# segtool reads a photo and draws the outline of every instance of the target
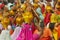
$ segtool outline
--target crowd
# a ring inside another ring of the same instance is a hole
[[[60,40],[60,0],[57,0],[57,2],[54,2],[51,6],[51,3],[49,2],[41,2],[38,0],[34,0],[34,2],[32,3],[29,2],[29,0],[27,0],[23,3],[24,2],[21,3],[17,0],[17,2],[12,3],[8,2],[10,3],[3,2],[0,2],[0,40]]]

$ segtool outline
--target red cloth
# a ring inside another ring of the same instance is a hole
[[[10,35],[12,35],[14,31],[12,30],[10,30]]]
[[[51,40],[51,37],[44,37],[42,38],[38,40]]]
[[[60,25],[59,25],[57,30],[58,32],[58,36],[60,39]]]
[[[50,19],[51,13],[47,13],[44,19],[45,26],[46,25],[50,22]]]
[[[36,25],[35,27],[34,23],[32,23],[32,32],[33,34],[36,29]]]
[[[4,7],[4,4],[0,4],[0,9]]]
[[[9,18],[11,22],[15,19],[11,17]]]
[[[60,11],[56,10],[56,14],[60,15]]]
[[[45,6],[43,4],[42,8],[42,12],[43,14],[45,10]]]

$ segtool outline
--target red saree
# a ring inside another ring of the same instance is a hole
[[[44,19],[45,26],[46,25],[50,22],[50,19],[51,13],[47,13]]]

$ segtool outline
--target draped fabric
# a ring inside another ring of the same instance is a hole
[[[36,10],[37,14],[38,12],[39,18],[43,21],[44,20],[44,16],[42,15],[41,8],[38,7]]]
[[[55,40],[58,40],[58,32],[56,30],[54,33],[53,31],[53,36]]]
[[[57,15],[57,22],[60,23],[60,15]]]
[[[21,33],[21,27],[16,27],[14,32],[11,36],[12,40],[16,40],[17,36],[18,38],[19,33]]]
[[[57,21],[57,15],[54,13],[53,12],[50,18],[50,22],[52,23],[56,23]]]
[[[40,40],[51,40],[51,37],[50,37],[52,34],[50,30],[51,29],[45,28],[44,29],[42,36],[41,35]]]
[[[39,31],[36,29],[34,32],[33,36],[34,40],[38,40],[40,36]]]
[[[13,40],[11,38],[8,30],[3,30],[0,36],[0,40]]]
[[[44,22],[46,26],[50,21],[50,18],[51,14],[49,13],[47,13],[44,19]]]
[[[3,28],[3,25],[0,23],[0,30],[4,29]]]
[[[0,9],[2,9],[5,5],[1,3],[0,5]]]
[[[34,40],[33,37],[31,26],[32,28],[32,26],[28,24],[24,24],[21,32],[16,40]]]

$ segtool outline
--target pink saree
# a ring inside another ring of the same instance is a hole
[[[31,29],[32,26],[28,24],[23,24],[23,27],[21,32],[16,40],[33,40],[32,27]]]

